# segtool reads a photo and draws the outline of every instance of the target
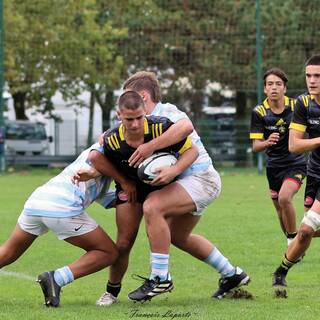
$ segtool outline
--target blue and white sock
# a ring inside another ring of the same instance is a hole
[[[151,252],[150,256],[151,264],[151,274],[149,278],[154,280],[156,277],[160,277],[160,281],[168,280],[172,280],[168,271],[169,265],[169,254],[153,253]]]
[[[66,266],[59,269],[55,270],[54,274],[54,278],[57,284],[61,287],[66,285],[74,281],[74,277],[72,273],[72,272],[68,266]]]
[[[205,262],[215,268],[222,276],[223,277],[229,277],[234,275],[236,271],[235,267],[231,264],[227,258],[223,256],[219,250],[215,247],[209,255],[204,261]]]

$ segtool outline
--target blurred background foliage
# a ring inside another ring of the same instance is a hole
[[[5,36],[5,78],[7,89],[12,96],[17,119],[26,119],[25,109],[35,105],[37,110],[50,116],[54,108],[51,98],[58,91],[67,99],[75,99],[83,90],[91,93],[87,107],[91,110],[89,121],[92,121],[93,105],[98,103],[102,111],[104,130],[109,126],[110,113],[115,104],[115,92],[129,75],[143,69],[156,72],[163,88],[163,100],[173,102],[188,113],[198,128],[200,120],[211,118],[202,109],[206,106],[233,105],[236,109],[235,118],[248,123],[250,111],[257,103],[256,10],[256,2],[251,0],[129,0],[54,0],[13,0],[4,2]],[[305,60],[313,54],[320,52],[319,32],[320,18],[318,11],[320,0],[283,0],[280,5],[278,0],[261,0],[261,13],[262,65],[263,71],[275,66],[284,69],[289,78],[288,95],[295,96],[305,91],[303,68]],[[199,131],[205,132],[206,124]]]

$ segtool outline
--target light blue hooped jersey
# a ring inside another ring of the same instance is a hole
[[[197,146],[199,154],[198,158],[195,161],[190,167],[183,172],[180,176],[181,177],[185,176],[205,170],[212,166],[212,161],[201,140],[199,136],[195,130],[194,130],[190,136],[193,144]],[[182,119],[189,119],[186,113],[178,109],[175,105],[168,103],[164,103],[159,102],[156,105],[151,114],[155,116],[161,116],[169,118],[173,123],[175,123]]]
[[[90,151],[94,149],[101,152],[101,146],[97,143],[81,153],[75,161],[68,166],[59,174],[43,185],[39,187],[33,192],[24,205],[23,213],[27,215],[38,216],[52,217],[56,218],[76,216],[82,214],[87,207],[94,201],[100,203],[103,207],[108,208],[115,199],[115,192],[109,189],[112,179],[108,177],[102,176],[90,180],[85,182],[80,182],[78,187],[72,183],[71,178],[76,171],[82,168],[87,169],[91,168],[87,160]]]

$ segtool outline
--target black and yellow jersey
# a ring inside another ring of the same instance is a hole
[[[310,139],[320,137],[320,106],[312,95],[306,94],[301,94],[297,99],[296,105],[291,124],[289,128],[302,132],[307,132]],[[320,146],[311,152],[309,156],[308,166],[307,171],[308,176],[312,176],[320,179]]]
[[[290,153],[288,148],[289,132],[289,127],[295,106],[295,100],[287,97],[285,97],[285,107],[282,113],[278,114],[273,112],[266,98],[262,104],[257,106],[253,109],[251,118],[250,139],[259,139],[267,140],[270,135],[275,132],[279,133],[280,138],[276,145],[271,146],[266,149],[267,161],[267,167],[286,167],[293,164],[296,165],[305,164],[305,156]]]
[[[121,123],[115,127],[110,129],[104,133],[104,154],[117,168],[119,170],[129,178],[136,181],[139,181],[137,174],[137,169],[128,165],[128,160],[136,149],[127,144],[124,133],[125,131],[124,125]],[[174,123],[165,117],[151,116],[147,116],[144,120],[144,144],[158,137],[168,129]],[[175,154],[177,157],[192,146],[191,138],[187,137],[178,143],[158,151],[165,152],[169,152]]]

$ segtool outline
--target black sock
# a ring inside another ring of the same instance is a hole
[[[292,239],[296,237],[295,236],[297,235],[297,232],[290,233],[286,232],[286,236],[288,239]]]
[[[112,294],[115,297],[117,297],[121,290],[121,283],[112,283],[109,281],[108,281],[106,289],[107,292]]]

